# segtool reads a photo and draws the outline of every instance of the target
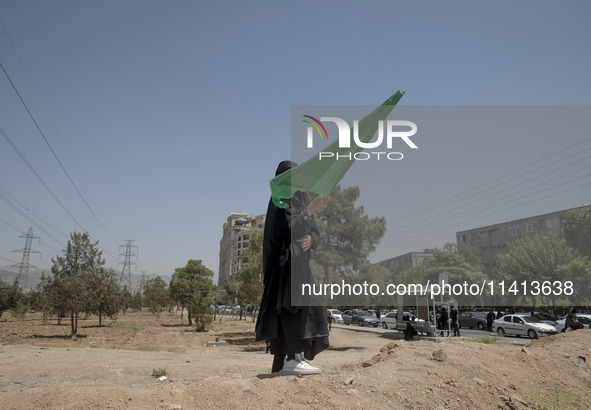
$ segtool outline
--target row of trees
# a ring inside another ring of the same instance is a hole
[[[189,325],[195,321],[199,329],[203,330],[211,322],[212,312],[211,307],[216,289],[211,280],[213,272],[202,265],[201,260],[190,260],[185,267],[176,269],[169,286],[159,277],[148,280],[144,289],[143,295],[138,292],[133,294],[126,288],[121,288],[115,271],[104,268],[105,261],[98,247],[98,242],[92,243],[87,233],[73,233],[63,253],[52,260],[51,276],[43,275],[37,290],[23,294],[17,281],[12,286],[0,281],[0,318],[3,312],[10,309],[16,315],[25,313],[29,308],[57,318],[59,324],[63,317],[69,316],[71,324],[71,338],[77,338],[79,316],[97,315],[101,327],[104,317],[115,319],[119,312],[131,309],[138,310],[145,306],[155,313],[178,306],[188,311]]]
[[[313,256],[311,264],[317,283],[338,283],[341,279],[351,284],[366,282],[379,285],[382,290],[390,283],[438,283],[439,273],[446,273],[450,283],[482,283],[486,281],[562,281],[569,280],[573,282],[573,293],[569,298],[555,299],[554,304],[590,304],[591,252],[591,207],[569,212],[564,224],[564,238],[553,235],[539,235],[528,237],[509,243],[509,252],[499,257],[492,278],[483,273],[483,263],[476,248],[466,244],[445,244],[430,261],[394,276],[384,267],[370,264],[368,258],[386,232],[385,218],[369,218],[362,207],[356,207],[355,203],[359,197],[359,189],[355,187],[344,189],[337,187],[326,206],[318,210],[316,217],[321,235],[321,242]],[[120,289],[114,272],[103,268],[104,260],[95,243],[91,243],[87,234],[73,233],[64,254],[53,259],[52,277],[44,277],[35,302],[30,303],[59,318],[69,315],[72,323],[72,337],[76,336],[78,319],[81,313],[98,315],[100,324],[105,316],[113,318],[120,311],[145,305],[155,314],[175,306],[187,311],[188,323],[202,330],[211,322],[216,289],[212,282],[213,272],[204,266],[200,260],[189,260],[186,266],[176,269],[169,284],[157,277],[148,281],[142,295],[132,294],[126,289]],[[243,270],[232,277],[226,284],[225,302],[255,306],[259,304],[263,290],[262,253],[263,234],[259,233],[251,236],[249,248],[242,254]],[[0,317],[4,310],[18,305],[19,284],[9,285],[0,282]],[[509,304],[546,305],[547,297],[522,294],[513,298]],[[394,299],[379,301],[375,297],[357,298],[358,305],[393,305]],[[487,291],[473,304],[492,303]]]
[[[508,243],[508,252],[498,256],[492,276],[487,276],[484,272],[482,259],[478,256],[478,249],[468,244],[446,244],[442,249],[435,252],[434,258],[420,266],[409,269],[397,278],[398,283],[437,283],[440,273],[448,273],[449,283],[454,283],[487,284],[482,296],[466,298],[474,304],[522,306],[560,306],[591,305],[591,207],[569,211],[563,226],[563,236],[538,234],[524,237]],[[572,282],[572,295],[564,294],[564,284],[567,280]],[[531,284],[536,282],[541,285],[537,288],[532,288]],[[516,285],[510,293],[509,288],[514,282]],[[500,286],[500,281],[504,281],[504,290]],[[562,295],[557,295],[560,286]],[[492,289],[488,285],[494,280]],[[544,282],[548,286],[542,289]],[[522,286],[525,281],[527,289]]]
[[[317,283],[339,283],[343,280],[352,285],[365,283],[378,284],[381,290],[389,284],[438,283],[440,273],[446,273],[449,283],[488,284],[492,279],[497,286],[493,289],[495,297],[499,295],[498,282],[504,279],[508,283],[519,282],[572,281],[574,293],[551,300],[553,304],[572,305],[591,304],[591,215],[591,207],[570,211],[564,223],[564,238],[553,235],[539,235],[523,238],[508,244],[509,252],[499,257],[493,274],[490,278],[484,272],[483,262],[474,246],[463,243],[458,244],[448,243],[436,251],[433,258],[420,266],[409,269],[395,276],[384,267],[370,264],[368,258],[386,232],[385,218],[371,218],[365,215],[363,206],[356,207],[355,203],[359,197],[359,190],[356,186],[343,190],[337,186],[327,205],[317,211],[316,218],[321,236],[321,242],[312,256],[311,266]],[[246,266],[244,270],[233,277],[227,285],[227,300],[236,300],[241,304],[258,305],[262,292],[262,233],[253,237],[249,248],[243,258]],[[470,298],[471,304],[494,304],[539,306],[548,304],[548,297],[541,293],[535,297],[531,292],[501,299],[492,297],[488,287],[482,296]],[[354,299],[358,305],[382,304],[391,305],[395,303],[394,297],[364,297]],[[339,304],[334,301],[326,300],[326,304]],[[512,296],[506,292],[504,296]]]
[[[181,318],[186,308],[188,324],[196,326],[198,330],[203,331],[211,322],[213,315],[212,307],[214,303],[217,287],[213,285],[212,280],[214,273],[202,264],[202,260],[189,260],[186,266],[176,269],[168,286],[162,278],[158,277],[148,280],[144,289],[145,305],[154,313],[159,313],[166,309],[171,310],[176,307],[181,309]]]

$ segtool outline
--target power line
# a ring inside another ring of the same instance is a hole
[[[425,218],[421,219],[419,228],[424,225],[425,222],[441,217],[447,214],[461,212],[462,208],[472,209],[471,205],[478,203],[499,194],[498,191],[472,201],[463,203],[461,206],[435,214]],[[535,177],[529,179],[505,188],[502,190],[505,192],[512,189],[531,182],[565,168],[571,166],[576,163],[591,158],[591,156],[587,156],[553,170],[548,171]],[[578,172],[591,168],[591,165],[586,166],[562,175],[544,181],[545,184],[567,177],[569,177]],[[487,204],[495,203],[507,198],[538,188],[535,186],[530,186],[530,187],[522,190],[487,202]],[[411,223],[396,227],[399,229],[403,229],[415,226],[417,223]],[[585,178],[591,177],[591,175],[585,176],[565,182],[570,183]],[[556,186],[548,188],[550,189],[556,187]],[[384,238],[387,238],[391,235],[388,235]]]
[[[474,191],[477,193],[483,192],[477,190],[507,177],[515,174],[547,159],[563,153],[577,146],[586,142],[591,141],[591,137],[590,137],[569,146],[555,153],[550,154],[540,159],[518,168],[509,172],[484,183],[478,185],[460,193],[433,204],[397,218],[391,221],[386,225],[390,225],[400,221],[407,221],[410,219],[418,218],[426,212],[434,208],[440,209],[442,206],[446,206],[457,202],[463,200],[466,196]],[[583,152],[588,151],[591,147],[584,150],[543,166],[546,167],[565,160],[577,155]],[[540,169],[539,167],[516,178],[520,178]],[[502,182],[486,189],[493,188],[503,184]]]
[[[63,237],[67,237],[67,235],[59,230],[59,229],[55,227],[49,222],[34,212],[31,207],[25,204],[7,191],[7,190],[0,185],[0,190],[4,195],[10,199],[22,209],[26,211],[34,217],[59,234]]]
[[[494,212],[472,218],[467,220],[455,221],[451,224],[435,229],[419,233],[417,230],[405,232],[399,234],[392,237],[401,236],[414,233],[416,235],[406,236],[402,238],[380,243],[380,245],[396,243],[424,236],[430,233],[437,232],[446,229],[453,228],[459,224],[464,224],[494,215],[522,206],[555,196],[591,185],[591,182],[583,184],[564,190],[541,197],[500,209]],[[526,196],[526,198],[531,196],[557,187],[556,185],[555,187],[548,188],[542,191]],[[436,226],[450,222],[447,220],[440,223],[432,224],[430,226]],[[470,213],[462,215],[464,216],[470,215],[482,211],[481,210]]]
[[[59,158],[43,132],[40,127],[12,80],[0,61],[0,67],[4,73],[16,94],[26,110],[29,116],[35,125],[39,133],[40,134],[56,160],[79,196],[85,205],[99,224],[111,239],[116,243],[117,242],[110,233],[105,227],[94,212],[72,179]]]
[[[24,156],[18,148],[2,128],[0,126],[0,132],[18,155],[36,177],[61,207],[72,219],[78,226],[82,232],[88,232],[77,220],[59,199],[43,179],[32,166],[28,160]],[[53,238],[54,237],[50,234],[39,225],[35,222],[34,222],[13,204],[9,203],[13,208],[30,221],[35,224],[35,226]],[[117,258],[107,251],[101,246],[99,245],[100,248],[114,260],[117,260]],[[4,200],[8,202],[7,198]]]
[[[86,231],[82,226],[59,199],[51,189],[33,167],[16,146],[4,130],[0,126],[0,132],[18,155],[21,159],[50,194],[58,203],[61,207],[70,217],[82,231]]]
[[[16,263],[14,264],[19,263],[15,261],[7,258],[5,258],[0,256],[0,260],[1,259],[8,261],[12,263]]]

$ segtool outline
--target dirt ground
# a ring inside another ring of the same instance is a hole
[[[204,333],[196,333],[175,315],[164,313],[158,317],[147,313],[128,313],[100,328],[93,318],[80,321],[78,340],[69,339],[69,322],[59,325],[31,316],[24,320],[0,319],[0,409],[200,409],[205,408],[366,409],[538,409],[591,408],[591,362],[584,368],[576,365],[579,355],[591,358],[591,332],[582,330],[533,341],[525,346],[485,343],[493,339],[406,342],[400,340],[401,334],[358,332],[345,328],[333,328],[330,339],[331,348],[317,356],[312,364],[323,369],[323,374],[300,377],[269,375],[272,356],[264,354],[264,344],[254,341],[254,326],[252,322],[226,317]],[[158,369],[166,370],[167,380],[161,381],[151,374]],[[217,337],[226,342],[215,347],[208,345]]]

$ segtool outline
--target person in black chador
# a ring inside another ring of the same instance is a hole
[[[495,315],[493,309],[491,308],[488,313],[487,316],[487,331],[492,332],[492,329],[493,323],[495,319]]]
[[[304,359],[313,360],[314,356],[328,347],[328,330],[324,306],[294,306],[291,293],[292,277],[295,283],[312,283],[312,274],[309,264],[311,250],[316,248],[320,240],[318,229],[314,220],[313,213],[328,202],[326,198],[319,196],[310,203],[305,192],[298,191],[289,199],[282,199],[289,206],[286,210],[278,207],[271,200],[268,206],[265,223],[263,245],[263,265],[264,287],[260,309],[256,326],[256,340],[270,340],[270,350],[274,356],[272,371],[284,374],[309,374],[320,373],[320,369],[312,366]],[[292,161],[283,161],[278,166],[276,176],[296,166]]]

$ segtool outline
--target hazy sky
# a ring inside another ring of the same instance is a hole
[[[119,245],[131,238],[138,247],[137,271],[168,275],[191,259],[200,259],[217,274],[223,222],[231,212],[265,213],[270,192],[268,182],[280,160],[289,158],[291,109],[295,105],[371,105],[381,103],[398,89],[407,91],[399,105],[533,105],[570,106],[591,105],[589,1],[457,2],[358,1],[294,2],[260,1],[4,1],[0,2],[0,61],[42,132],[38,130],[4,72],[0,71],[0,267],[20,262],[24,240],[18,237],[30,228],[42,240],[32,246],[43,254],[31,256],[31,263],[45,269],[66,244],[70,232],[86,230],[104,249],[108,267],[118,268]],[[591,203],[591,178],[585,172],[585,150],[590,148],[589,134],[569,126],[568,111],[554,133],[506,136],[498,141],[486,134],[434,141],[424,136],[414,157],[421,169],[393,172],[390,204],[395,213],[388,215],[388,233],[374,258],[382,259],[455,241],[455,231]],[[508,174],[505,181],[526,181],[547,171],[548,175],[526,184],[529,190],[504,200],[510,182],[483,193],[490,208],[466,217],[471,211],[465,191]],[[447,204],[446,216],[437,216],[446,200],[456,195],[467,208]],[[363,191],[372,192],[373,181],[356,181],[354,165],[349,176]],[[430,225],[429,218],[445,219],[445,226]],[[380,216],[368,205],[369,216]],[[28,215],[42,230],[20,214]]]

